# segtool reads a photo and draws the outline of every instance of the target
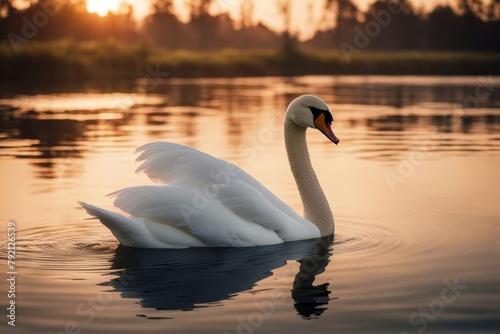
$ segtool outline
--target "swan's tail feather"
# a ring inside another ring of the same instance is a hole
[[[140,222],[117,213],[112,212],[84,202],[78,202],[78,204],[84,208],[88,214],[95,218],[99,219],[101,223],[107,227],[122,245],[133,247],[161,248],[165,246],[161,242],[154,238],[146,227]]]

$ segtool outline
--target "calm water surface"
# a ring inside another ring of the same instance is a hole
[[[212,333],[500,333],[500,188],[498,173],[500,162],[500,78],[458,77],[304,77],[286,78],[168,80],[157,86],[145,81],[106,84],[98,83],[63,85],[3,85],[0,95],[0,246],[1,250],[0,323],[1,333],[180,333],[185,332]],[[91,220],[75,202],[81,200],[112,209],[112,200],[104,196],[117,189],[151,183],[144,174],[135,174],[134,148],[150,141],[171,141],[189,145],[241,166],[298,211],[302,209],[284,151],[281,121],[288,101],[305,92],[321,96],[330,106],[335,119],[332,127],[342,142],[336,147],[318,132],[307,131],[313,163],[337,219],[334,239],[313,240],[282,245],[240,249],[141,250],[119,247],[110,232],[95,220]],[[7,325],[7,227],[9,219],[16,223],[16,328]]]

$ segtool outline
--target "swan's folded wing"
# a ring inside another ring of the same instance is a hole
[[[176,185],[187,187],[203,188],[206,184],[214,183],[217,176],[221,170],[225,170],[228,163],[213,157],[207,154],[190,147],[178,144],[165,142],[154,142],[139,147],[135,152],[142,152],[136,161],[143,161],[141,165],[137,168],[136,172],[143,172],[151,179],[165,184]]]
[[[302,220],[302,217],[265,187],[260,182],[237,166],[229,162],[219,159],[190,147],[178,144],[166,142],[154,142],[139,147],[136,152],[142,152],[136,161],[144,161],[136,172],[143,172],[153,180],[158,180],[162,183],[181,186],[189,188],[195,188],[202,192],[206,192],[211,190],[215,184],[222,186],[240,181],[247,184],[258,191],[270,202],[280,210],[287,215],[298,221]]]
[[[207,196],[196,189],[192,189],[176,186],[142,186],[123,189],[113,194],[117,196],[114,202],[115,206],[135,217],[158,224],[163,224],[174,227],[189,234],[209,246],[226,247],[224,246],[239,247],[280,243],[284,241],[273,231],[255,223],[246,221],[224,206],[219,200]],[[155,229],[159,228],[155,224]]]
[[[291,216],[281,210],[277,207],[257,189],[245,182],[237,180],[233,180],[232,182],[226,185],[217,185],[221,188],[218,191],[217,198],[221,201],[222,205],[232,211],[244,220],[257,223],[268,229],[275,231],[279,237],[285,241],[292,241],[320,237],[320,233],[317,227],[310,222],[300,217],[297,220],[295,216]]]

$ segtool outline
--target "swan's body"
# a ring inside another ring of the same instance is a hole
[[[144,162],[137,171],[144,171],[151,179],[161,181],[164,185],[131,187],[115,192],[116,198],[114,205],[131,215],[130,218],[92,205],[80,202],[89,214],[97,218],[108,227],[121,244],[134,247],[151,248],[224,247],[238,247],[277,244],[284,242],[316,238],[334,234],[334,221],[329,205],[311,165],[304,134],[307,127],[317,128],[334,142],[339,142],[329,127],[332,119],[327,106],[321,99],[310,95],[304,95],[294,100],[288,107],[284,122],[286,147],[289,160],[304,206],[304,219],[250,175],[231,163],[218,159],[190,147],[172,143],[160,142],[147,144],[136,150],[142,153],[137,160]]]

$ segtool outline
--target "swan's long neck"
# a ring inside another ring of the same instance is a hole
[[[304,218],[315,224],[319,229],[322,236],[327,236],[333,234],[334,230],[334,219],[327,199],[320,185],[311,163],[306,141],[306,128],[296,125],[290,118],[285,117],[284,129],[285,145],[291,170],[295,179],[302,200],[304,211]]]

